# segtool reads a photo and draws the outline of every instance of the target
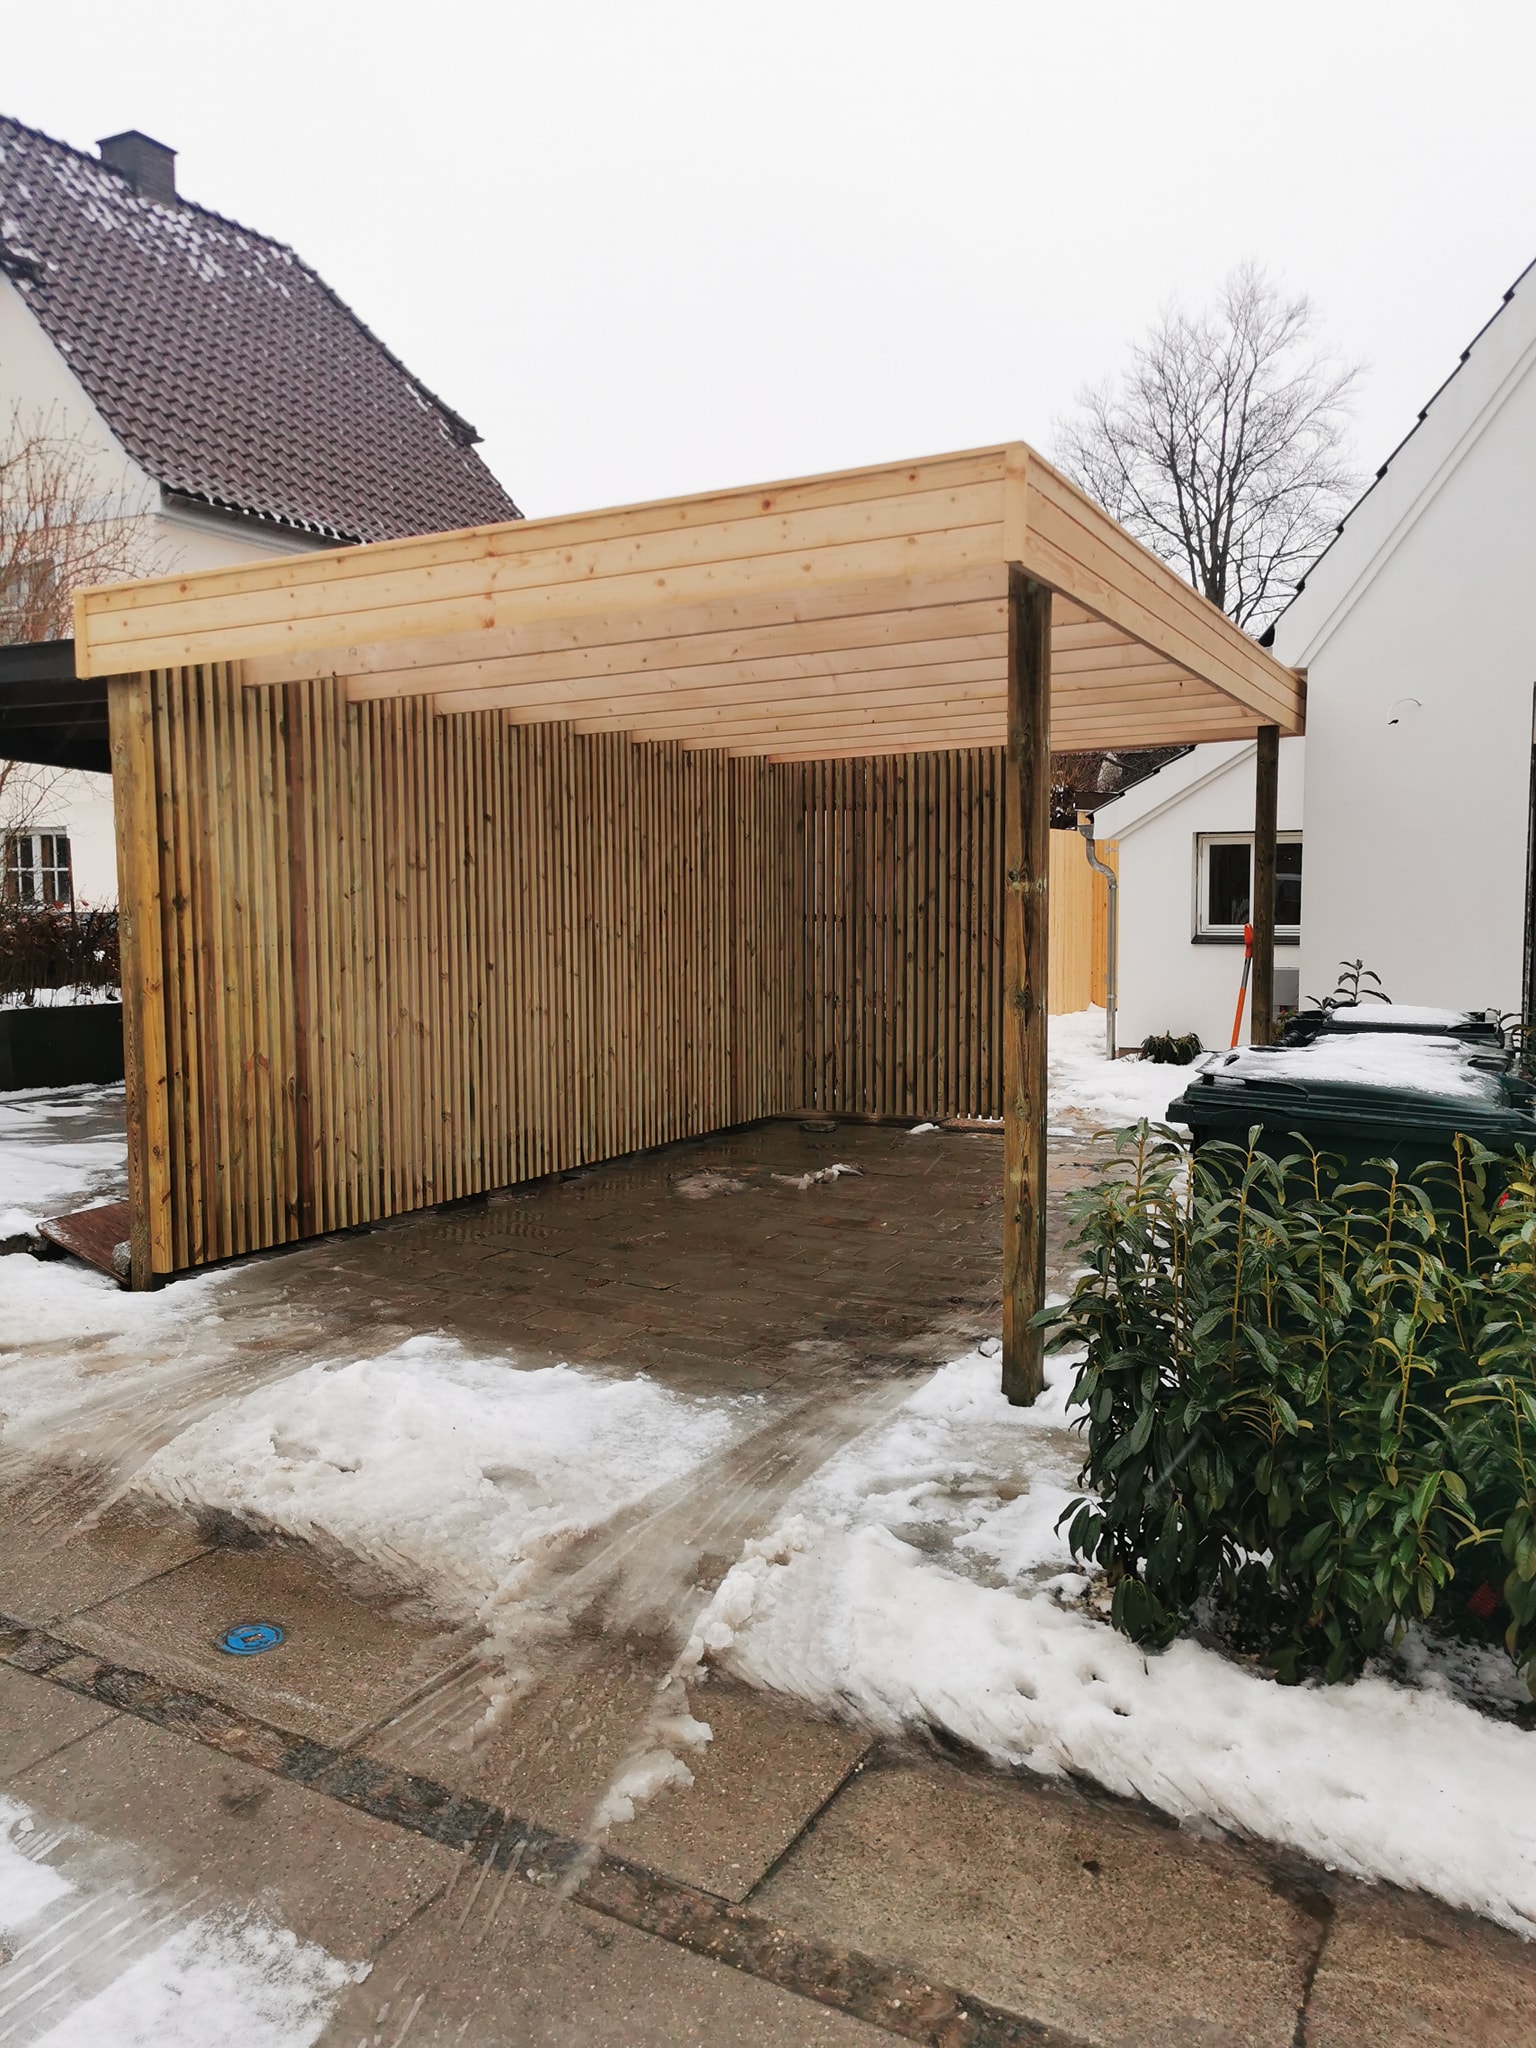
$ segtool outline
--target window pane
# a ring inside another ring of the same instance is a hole
[[[1301,918],[1302,866],[1302,846],[1300,842],[1280,843],[1276,851],[1276,885],[1275,914],[1277,927],[1299,927]]]
[[[1249,881],[1250,849],[1245,842],[1212,843],[1207,850],[1208,875],[1206,921],[1212,927],[1245,925],[1249,917]]]

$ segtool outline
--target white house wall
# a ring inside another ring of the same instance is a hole
[[[1255,750],[1251,744],[1225,743],[1200,747],[1097,813],[1097,831],[1119,844],[1120,939],[1119,1041],[1130,1047],[1152,1032],[1197,1032],[1205,1046],[1229,1043],[1242,965],[1241,943],[1195,941],[1197,837],[1209,833],[1252,833],[1255,801]],[[1284,740],[1280,748],[1278,827],[1284,833],[1303,829],[1303,740]],[[1303,838],[1303,932],[1311,915],[1313,882],[1311,847]],[[1280,971],[1297,966],[1299,948],[1279,944],[1275,962]],[[1247,1006],[1242,1037],[1247,1040]]]
[[[0,275],[0,437],[9,431],[12,409],[19,408],[24,429],[36,418],[50,432],[73,438],[90,467],[91,487],[102,516],[134,516],[142,521],[145,573],[214,568],[325,545],[278,528],[243,526],[216,513],[164,505],[158,486],[125,452],[54,343],[45,335],[10,279]],[[27,818],[29,830],[66,832],[70,839],[76,901],[94,906],[115,904],[117,889],[110,776],[38,770],[48,790],[41,806]]]
[[[1299,653],[1311,589],[1283,622],[1276,650],[1309,667],[1302,964],[1304,985],[1330,986],[1336,961],[1363,956],[1398,1002],[1521,1008],[1526,856],[1536,672],[1536,380],[1527,357],[1470,440],[1448,458],[1311,649]],[[1512,307],[1478,345],[1479,353],[1509,319],[1505,345],[1519,338]]]

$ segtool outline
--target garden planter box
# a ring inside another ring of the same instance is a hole
[[[0,1010],[0,1090],[115,1081],[125,1077],[121,1002],[99,1003]]]

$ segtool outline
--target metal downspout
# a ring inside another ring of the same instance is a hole
[[[1108,885],[1107,954],[1105,985],[1106,1031],[1106,1056],[1112,1061],[1117,1057],[1116,1026],[1118,982],[1118,879],[1115,869],[1100,860],[1095,851],[1094,819],[1092,813],[1080,810],[1077,815],[1078,829],[1085,841],[1088,862],[1094,871],[1106,877]]]

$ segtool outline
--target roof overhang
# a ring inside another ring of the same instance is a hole
[[[85,591],[76,598],[76,660],[81,676],[237,661],[253,687],[338,674],[353,700],[426,695],[441,715],[495,708],[517,723],[553,722],[782,760],[995,745],[1005,741],[1008,569],[1014,564],[1053,591],[1052,744],[1057,750],[1247,738],[1265,724],[1292,735],[1304,729],[1304,685],[1032,450],[1015,445],[593,513],[519,522]]]
[[[73,641],[58,641],[0,647],[0,758],[53,767],[111,772],[106,684],[100,679],[80,679],[76,676]]]

